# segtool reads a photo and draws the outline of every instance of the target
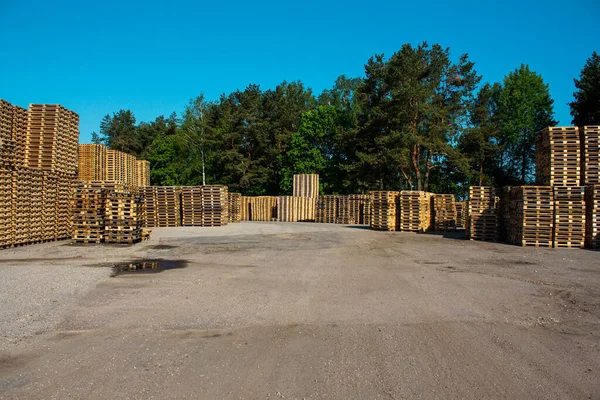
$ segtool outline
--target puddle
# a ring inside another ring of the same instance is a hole
[[[167,270],[185,268],[187,265],[187,261],[183,260],[137,260],[137,261],[125,263],[120,263],[113,265],[113,270],[112,277],[119,275],[145,273],[158,273]]]
[[[148,249],[157,250],[165,250],[178,248],[180,246],[167,245],[161,244],[163,245],[158,245],[148,246]]]

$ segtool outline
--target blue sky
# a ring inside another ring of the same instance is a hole
[[[0,0],[0,98],[24,107],[31,103],[59,103],[80,114],[81,142],[89,142],[92,130],[97,130],[102,116],[123,109],[131,109],[139,120],[151,120],[159,115],[182,111],[188,101],[203,91],[209,100],[256,82],[264,89],[272,88],[282,81],[301,80],[316,93],[331,86],[338,75],[362,76],[364,63],[375,53],[393,54],[404,43],[436,42],[451,49],[453,58],[467,52],[485,81],[501,81],[504,76],[524,62],[545,78],[555,102],[555,115],[562,125],[570,124],[568,103],[575,88],[573,82],[593,50],[600,51],[599,19],[600,3],[596,0],[546,1],[426,1],[405,3],[397,1],[343,2],[230,1],[226,2],[178,1],[76,1]]]

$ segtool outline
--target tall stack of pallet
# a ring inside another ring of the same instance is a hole
[[[317,199],[315,219],[317,223],[336,223],[337,219],[338,211],[338,197],[334,195],[320,195]]]
[[[201,186],[186,186],[181,188],[182,194],[181,208],[182,214],[182,226],[202,226],[203,219],[202,198],[202,193]]]
[[[578,127],[549,127],[537,133],[536,140],[536,184],[542,186],[579,186],[581,178],[581,159],[580,155],[581,149],[579,131]]]
[[[585,202],[585,187],[579,186],[565,187],[567,186],[553,187],[554,203],[554,222],[553,247],[558,248],[580,248],[584,247],[586,225],[585,224],[586,211]]]
[[[146,220],[145,227],[158,227],[158,219],[156,187],[152,186],[145,186],[139,188],[140,194],[142,194],[144,199],[146,216]]]
[[[77,154],[79,115],[59,105],[31,104],[27,113],[28,119],[26,135],[26,146],[25,155],[26,166],[54,172],[75,173],[77,166]]]
[[[173,186],[154,186],[155,217],[154,221],[156,227],[176,227],[181,226],[181,191],[179,187]]]
[[[86,187],[82,185],[76,188],[74,195],[72,208],[73,214],[73,219],[72,242],[84,244],[96,243],[100,243],[104,240],[105,224],[106,195],[104,190],[96,188]]]
[[[355,215],[352,215],[351,204],[349,196],[337,196],[337,214],[336,223],[341,224],[355,224],[356,222]]]
[[[125,181],[130,184],[135,185],[137,184],[138,177],[137,170],[137,166],[138,166],[136,157],[130,154],[125,153],[125,162],[124,166],[125,172]]]
[[[15,149],[14,164],[17,166],[26,166],[26,150],[27,136],[28,114],[28,110],[24,108],[16,106],[12,106],[12,139],[15,143]],[[78,130],[76,133],[78,136]]]
[[[456,200],[454,194],[434,194],[432,198],[433,202],[434,230],[439,232],[452,231],[456,231],[457,225],[457,219]]]
[[[129,191],[116,190],[110,191],[106,194],[106,206],[104,218],[104,224],[105,228],[104,235],[104,241],[107,243],[132,244],[141,241],[142,237],[142,229],[145,217],[144,206],[142,195]]]
[[[150,162],[146,160],[136,160],[136,183],[138,187],[149,186],[150,184]]]
[[[103,181],[107,180],[107,149],[105,146],[97,144],[80,144],[78,147],[78,180],[97,181]]]
[[[228,223],[239,223],[241,220],[241,197],[242,197],[240,193],[228,193]]]
[[[424,191],[401,191],[397,199],[397,206],[398,230],[408,232],[425,232],[429,230],[431,226],[431,198],[432,194]]]
[[[510,223],[513,212],[513,208],[511,208],[511,186],[505,186],[499,189],[496,206],[498,218],[498,240],[505,242],[510,242]]]
[[[228,187],[221,185],[206,185],[201,186],[202,216],[202,226],[207,227],[218,227],[227,225],[228,221]]]
[[[497,241],[497,232],[498,220],[495,205],[495,189],[491,187],[479,186],[471,186],[469,190],[468,215],[467,229],[470,240]]]
[[[241,221],[270,221],[277,217],[277,204],[278,198],[274,196],[241,196]]]
[[[581,130],[582,160],[582,180],[581,185],[596,185],[600,184],[600,126],[584,126]]]
[[[316,201],[314,198],[289,196],[279,196],[277,204],[277,217],[279,222],[306,222],[315,220],[315,211]]]
[[[129,183],[127,180],[126,167],[126,161],[127,157],[126,153],[120,151],[114,150],[107,150],[107,180],[110,181],[126,182]]]
[[[297,174],[293,176],[293,197],[302,197],[317,198],[319,195],[319,174]]]
[[[13,166],[16,162],[17,145],[13,135],[13,106],[9,103],[0,99],[0,163],[5,166]]]
[[[586,221],[585,246],[594,249],[600,249],[600,184],[596,185],[590,185],[586,187],[585,197],[586,201]]]
[[[396,191],[376,191],[371,192],[372,202],[372,213],[371,228],[375,230],[392,231],[398,230],[397,223],[397,199],[400,193]]]
[[[543,247],[553,247],[554,207],[554,194],[552,186],[522,186],[511,188],[511,204],[510,239],[511,243],[522,246]]]
[[[0,165],[0,248],[10,245],[15,241],[13,237],[14,233],[12,228],[13,226],[13,212],[12,181],[12,172],[8,169]]]

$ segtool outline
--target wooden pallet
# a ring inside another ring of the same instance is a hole
[[[80,144],[78,147],[78,180],[99,181],[107,181],[107,149],[105,146],[97,144]]]
[[[549,127],[537,133],[536,138],[536,184],[544,186],[579,186],[581,179],[581,148],[579,128],[575,127]]]
[[[586,215],[585,246],[592,249],[600,249],[600,184],[596,185],[592,185],[586,186],[585,193]]]
[[[338,214],[338,196],[332,195],[320,195],[317,199],[315,214],[315,222],[320,223],[336,223]]]
[[[511,188],[510,199],[511,197],[511,216],[509,232],[509,238],[511,243],[522,246],[553,247],[554,219],[554,192],[552,186],[521,186]]]
[[[241,221],[270,221],[277,218],[277,202],[278,198],[274,196],[241,196]]]
[[[554,187],[554,220],[553,247],[570,248],[580,248],[584,247],[585,239],[585,218],[586,214],[585,201],[585,187],[579,186],[570,186],[568,187]]]
[[[398,225],[396,209],[397,207],[397,199],[401,192],[395,191],[371,191],[372,205],[372,213],[371,228],[375,230],[392,231],[398,230]]]
[[[279,222],[306,222],[315,220],[316,206],[316,199],[308,197],[283,196],[279,196],[277,204],[277,217]]]
[[[293,197],[302,197],[317,198],[319,195],[319,174],[295,174],[293,177]]]
[[[432,197],[432,203],[434,226],[434,230],[437,232],[456,231],[457,227],[457,217],[456,200],[454,194],[434,194]]]
[[[241,194],[237,193],[228,193],[228,223],[237,223],[241,221]]]
[[[479,186],[471,186],[469,189],[467,231],[469,239],[473,240],[494,241],[498,241],[498,218],[496,208],[496,202],[495,189],[491,187]]]
[[[581,135],[582,155],[581,169],[582,173],[581,185],[595,185],[600,184],[600,126],[584,126],[580,131]]]

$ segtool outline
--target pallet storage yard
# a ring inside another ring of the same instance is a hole
[[[0,200],[0,211],[2,230],[0,234],[0,248],[69,238],[71,229],[71,199],[77,165],[77,145],[79,133],[79,118],[77,114],[59,105],[31,104],[27,110],[0,99]]]

